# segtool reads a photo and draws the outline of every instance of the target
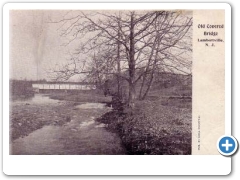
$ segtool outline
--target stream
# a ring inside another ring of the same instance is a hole
[[[34,131],[27,135],[28,136],[21,137],[10,142],[10,154],[15,155],[118,155],[126,153],[120,139],[117,134],[108,131],[105,124],[101,124],[95,120],[105,113],[112,110],[103,103],[83,103],[75,105],[75,104],[70,103],[62,107],[64,107],[61,111],[66,111],[71,119],[70,121],[62,125],[46,125],[41,128]],[[37,114],[39,118],[44,118],[48,121],[52,121],[53,118],[58,118],[58,111],[54,110],[56,108],[61,106],[59,105],[69,102],[50,99],[47,95],[36,94],[33,98],[21,101],[17,101],[11,102],[11,107],[13,111],[19,114],[27,113],[31,115],[37,107]]]

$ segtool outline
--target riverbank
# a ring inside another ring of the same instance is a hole
[[[109,96],[105,97],[103,94],[96,92],[98,91],[93,90],[91,91],[81,91],[77,93],[59,93],[49,94],[49,96],[51,99],[62,100],[68,101],[81,102],[83,103],[84,102],[103,103],[107,103],[111,102],[111,97]]]
[[[107,97],[97,94],[95,91],[89,92],[82,91],[76,94],[66,93],[57,93],[44,95],[40,95],[36,94],[35,96],[27,98],[20,99],[16,99],[17,101],[10,101],[10,141],[26,136],[32,132],[45,126],[50,125],[58,125],[60,126],[72,120],[72,116],[76,116],[75,106],[84,103],[107,103],[111,102],[111,97]],[[35,99],[35,102],[31,102],[31,99]]]
[[[19,137],[23,137],[26,136],[32,132],[43,127],[43,126],[52,125],[60,126],[70,121],[71,121],[71,115],[69,110],[74,107],[74,103],[68,102],[57,102],[56,100],[56,104],[37,104],[27,103],[11,104],[10,113],[10,140],[12,141],[19,138]]]
[[[117,134],[106,130],[105,125],[96,121],[96,118],[100,117],[113,109],[107,106],[103,103],[86,103],[70,101],[63,101],[50,99],[47,95],[40,94],[36,94],[35,97],[27,101],[18,101],[12,102],[10,114],[11,122],[10,133],[11,137],[10,146],[10,154],[15,155],[112,155],[121,155],[126,154],[125,148],[122,146],[122,142]]]
[[[166,104],[165,100],[146,100],[144,101],[139,101],[136,103],[136,107],[134,111],[129,111],[125,108],[124,112],[114,111],[108,112],[98,119],[99,122],[107,124],[107,128],[111,131],[118,133],[126,149],[128,154],[135,154],[141,155],[145,154],[156,155],[191,155],[191,135],[192,137],[191,128],[191,121],[192,117],[191,110],[191,102],[177,102],[175,107],[171,104]]]
[[[102,127],[113,133],[112,135],[118,134],[126,151],[126,154],[176,155],[174,154],[184,155],[191,154],[191,121],[192,117],[191,110],[191,99],[182,97],[178,98],[174,97],[160,97],[150,96],[145,101],[136,101],[136,107],[132,112],[125,107],[121,108],[117,107],[111,111],[110,109],[106,110],[100,108],[95,110],[91,109],[91,105],[95,103],[100,103],[111,104],[111,97],[107,97],[93,93],[86,93],[82,92],[77,94],[69,94],[64,93],[45,95],[35,95],[35,102],[25,103],[15,103],[11,105],[10,116],[10,129],[11,141],[27,136],[32,132],[47,126],[53,126],[60,127],[71,122],[89,118],[93,116],[97,118],[96,122],[106,124]],[[79,111],[79,106],[83,105],[88,102],[87,110],[84,111],[84,118],[83,115],[83,110]],[[72,128],[75,132],[76,127],[75,123]]]
[[[118,134],[121,139],[124,146],[126,148],[127,154],[137,154],[175,155],[191,155],[192,120],[191,99],[182,97],[177,98],[167,95],[163,96],[157,95],[152,93],[145,101],[136,101],[136,107],[134,111],[129,111],[126,107],[120,108],[124,111],[115,110],[106,113],[96,120],[99,122],[106,124],[106,128],[110,131]],[[73,95],[64,96],[63,94],[55,95],[55,99],[65,99],[76,101],[76,100],[98,102],[98,101],[107,103],[111,103],[111,97],[106,97],[87,93],[87,94],[81,96],[72,94]]]

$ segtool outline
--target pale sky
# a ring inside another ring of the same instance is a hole
[[[46,70],[49,68],[54,67],[56,63],[60,64],[66,62],[66,55],[69,47],[65,47],[61,46],[65,40],[59,36],[59,24],[47,23],[52,19],[54,20],[62,18],[66,11],[46,11],[34,10],[36,11],[28,10],[11,10],[10,13],[10,78],[19,79],[24,79],[33,80],[47,78]],[[37,73],[37,64],[38,66],[38,76]]]
[[[10,13],[10,78],[15,79],[25,79],[32,80],[43,79],[43,78],[47,79],[48,75],[46,71],[49,69],[52,69],[57,65],[65,64],[69,56],[69,52],[72,52],[76,49],[79,42],[78,40],[74,41],[68,46],[63,46],[64,42],[68,42],[66,38],[60,36],[61,32],[61,24],[57,23],[50,23],[52,19],[52,21],[57,21],[62,19],[66,15],[76,15],[77,11],[49,10],[11,10]],[[81,58],[87,58],[82,56]]]

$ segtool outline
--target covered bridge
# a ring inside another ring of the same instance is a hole
[[[34,91],[39,92],[43,92],[60,91],[70,91],[87,90],[91,90],[96,89],[96,86],[93,84],[86,83],[68,82],[45,82],[41,83],[33,83],[32,86],[34,90]]]

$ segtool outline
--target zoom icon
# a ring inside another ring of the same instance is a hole
[[[236,139],[232,136],[223,136],[221,137],[220,137],[217,143],[217,148],[220,154],[221,154],[225,156],[230,156],[234,154],[238,148],[238,143]]]

